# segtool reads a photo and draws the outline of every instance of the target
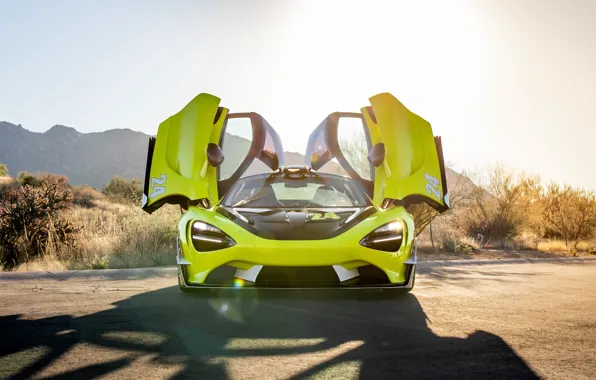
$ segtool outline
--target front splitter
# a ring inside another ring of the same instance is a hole
[[[186,281],[184,270],[184,265],[178,265],[178,276],[181,288],[186,289],[201,289],[203,290],[216,289],[253,290],[348,290],[403,289],[413,289],[416,269],[416,264],[406,264],[408,268],[407,273],[408,279],[405,283],[391,284],[368,285],[354,286],[350,285],[340,286],[294,286],[286,285],[282,286],[268,285],[267,286],[254,284],[244,286],[230,285],[193,284]]]

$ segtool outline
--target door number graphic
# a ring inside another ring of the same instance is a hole
[[[165,193],[165,186],[163,186],[167,178],[165,174],[163,174],[158,178],[153,177],[151,180],[151,185],[153,189],[152,193],[150,194],[150,198],[154,198]]]
[[[427,179],[426,189],[429,194],[434,195],[439,201],[441,200],[441,196],[439,188],[440,181],[437,178],[426,173],[424,174],[426,181]]]

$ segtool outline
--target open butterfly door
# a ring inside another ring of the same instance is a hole
[[[149,142],[142,205],[144,211],[151,213],[165,204],[177,204],[185,208],[192,205],[208,208],[218,203],[220,199],[228,190],[249,168],[256,158],[270,170],[277,170],[283,163],[283,148],[277,134],[264,118],[255,113],[229,113],[228,109],[220,106],[220,99],[212,95],[202,93],[189,102],[183,109],[160,124],[156,137],[150,137]]]
[[[319,170],[330,162],[334,162],[342,168],[345,173],[362,184],[375,205],[384,208],[394,205],[407,207],[412,204],[424,202],[442,213],[449,208],[449,201],[441,141],[441,137],[435,137],[429,123],[409,110],[398,100],[389,93],[382,93],[370,98],[371,106],[362,108],[360,113],[350,113],[338,112],[330,114],[311,134],[306,152],[306,162],[315,170]],[[357,125],[362,128],[362,136],[353,133],[350,141],[344,142],[343,126]]]

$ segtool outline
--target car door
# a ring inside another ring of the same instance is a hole
[[[408,206],[415,203],[425,202],[441,213],[449,208],[445,170],[442,149],[441,138],[433,136],[432,128],[428,122],[410,111],[390,93],[382,93],[369,98],[371,106],[363,107],[359,113],[336,112],[328,115],[310,136],[306,152],[306,162],[315,170],[331,171],[340,169],[346,174],[361,183],[375,205],[384,208],[394,205]]]
[[[218,203],[225,193],[253,164],[257,160],[268,170],[277,170],[283,163],[283,148],[278,135],[262,116],[256,113],[229,113],[228,109],[220,106],[220,99],[210,94],[201,93],[192,100],[179,112],[173,115],[160,124],[156,137],[150,137],[149,141],[142,208],[150,214],[164,204],[177,204],[185,208],[192,205],[208,208]]]

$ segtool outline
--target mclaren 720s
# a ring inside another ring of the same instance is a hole
[[[303,156],[296,153],[284,153],[280,137],[264,118],[256,113],[230,113],[214,95],[201,93],[180,111],[160,124],[156,137],[150,137],[142,208],[150,214],[165,204],[179,205],[181,209],[177,247],[178,280],[182,291],[228,287],[241,289],[260,288],[343,288],[358,289],[381,288],[408,292],[414,287],[416,268],[416,245],[414,219],[407,209],[412,204],[425,203],[442,213],[450,207],[440,137],[435,137],[429,123],[409,110],[390,93],[382,93],[369,98],[370,104],[357,112],[337,112],[329,114],[311,134]]]

